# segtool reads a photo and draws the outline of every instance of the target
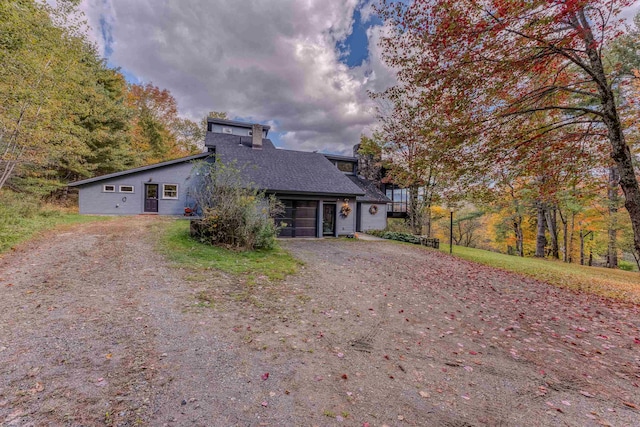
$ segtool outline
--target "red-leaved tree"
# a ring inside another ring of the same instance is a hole
[[[567,161],[563,155],[571,145],[574,152],[607,151],[618,172],[619,184],[625,196],[625,206],[631,218],[636,252],[640,253],[640,191],[619,111],[620,106],[616,96],[627,77],[625,68],[607,60],[605,53],[610,43],[622,34],[622,21],[618,17],[621,9],[632,4],[633,0],[536,0],[526,1],[500,0],[416,0],[412,2],[383,1],[377,8],[389,30],[381,42],[385,61],[398,71],[399,86],[419,94],[432,116],[442,118],[441,134],[461,139],[465,152],[474,151],[475,169],[481,162],[489,169],[498,162],[538,158],[543,150],[550,169]],[[547,156],[558,147],[558,156]]]

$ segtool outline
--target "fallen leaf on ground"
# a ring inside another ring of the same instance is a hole
[[[262,373],[261,378],[263,381],[268,379],[269,377],[269,373],[267,372],[263,374]]]
[[[424,398],[429,398],[430,396],[430,394],[429,393],[424,391],[420,391],[419,394]]]
[[[36,382],[36,383],[32,389],[30,390],[31,394],[35,394],[36,393],[41,392],[44,390],[44,386],[42,383],[38,382]]]

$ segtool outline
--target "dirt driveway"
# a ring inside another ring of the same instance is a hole
[[[165,220],[137,217],[73,226],[26,245],[0,259],[0,425],[299,426],[553,426],[640,425],[640,308],[557,289],[539,282],[462,261],[428,249],[391,243],[344,240],[291,240],[282,244],[306,263],[299,274],[279,283],[259,282],[250,288],[239,278],[212,271],[192,271],[172,267],[153,248]]]

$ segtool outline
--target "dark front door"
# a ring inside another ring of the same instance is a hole
[[[323,204],[323,222],[322,220],[323,227],[323,236],[335,236],[336,208],[336,204]]]
[[[158,213],[158,198],[159,188],[158,184],[145,184],[145,201],[144,212],[153,212]]]

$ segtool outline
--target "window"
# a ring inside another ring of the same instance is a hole
[[[163,199],[177,199],[178,197],[178,185],[176,184],[163,184]]]
[[[116,189],[115,185],[104,185],[103,188],[103,192],[115,192],[116,190]]]
[[[354,163],[350,162],[342,161],[337,161],[336,164],[337,167],[340,171],[353,174],[354,168]]]
[[[120,185],[119,190],[122,193],[134,193],[134,186],[126,185]]]
[[[233,134],[233,132],[232,128],[223,127],[222,129],[222,133],[227,134]]]
[[[396,186],[391,186],[386,189],[386,196],[392,200],[392,204],[388,204],[388,212],[407,213],[407,207],[408,203],[409,193],[407,189],[403,189]]]

